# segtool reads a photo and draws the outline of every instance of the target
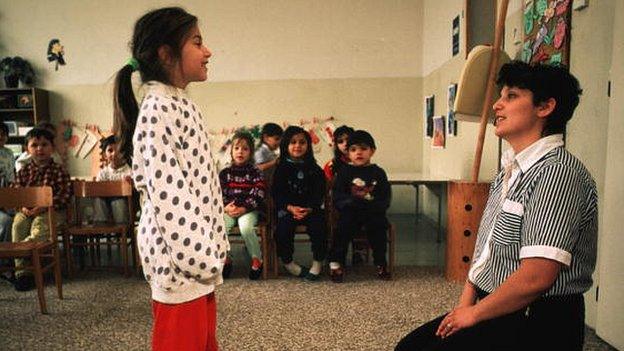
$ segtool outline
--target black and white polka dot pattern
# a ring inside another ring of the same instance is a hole
[[[208,142],[208,137],[202,126],[198,107],[180,91],[151,81],[147,86],[147,92],[141,107],[134,136],[133,175],[135,185],[143,194],[143,213],[139,226],[137,242],[146,278],[153,287],[167,291],[173,291],[186,284],[216,284],[220,282],[220,273],[229,245],[224,227],[221,189]]]

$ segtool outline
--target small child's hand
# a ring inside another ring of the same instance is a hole
[[[30,217],[32,214],[30,209],[25,207],[23,207],[22,206],[21,211],[25,216]]]
[[[31,210],[31,216],[37,216],[45,212],[47,208],[45,207],[36,207]]]
[[[247,212],[247,210],[245,207],[241,206],[240,207],[234,206],[234,209],[231,211],[230,216],[237,217],[241,216]]]

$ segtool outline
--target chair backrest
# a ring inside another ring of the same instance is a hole
[[[40,187],[31,187],[9,188],[0,188],[0,208],[16,208],[18,209],[24,207],[30,208],[35,207],[47,207],[47,212],[50,240],[56,243],[57,239],[55,221],[53,214],[53,195],[52,188],[48,186],[44,186]]]
[[[75,220],[76,223],[82,223],[82,212],[80,208],[79,200],[83,198],[92,198],[121,197],[125,197],[127,200],[129,215],[128,219],[130,223],[134,223],[135,215],[134,217],[133,198],[133,185],[131,180],[121,179],[123,180],[111,181],[96,181],[74,180],[73,183],[73,188],[75,200],[74,206]],[[73,216],[72,213],[68,213],[67,217],[69,222]]]
[[[40,207],[49,207],[53,205],[52,187],[47,186],[41,187],[31,187],[9,188],[0,188],[0,208]]]
[[[73,186],[74,196],[82,198],[93,197],[132,197],[132,182],[127,180],[111,181],[88,181],[78,180],[73,182]]]

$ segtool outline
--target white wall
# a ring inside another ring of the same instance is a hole
[[[204,111],[205,123],[214,130],[271,121],[296,123],[302,118],[334,115],[336,126],[346,124],[369,130],[377,140],[378,149],[374,160],[389,172],[417,172],[421,170],[422,152],[418,136],[422,135],[421,117],[422,1],[380,0],[331,1],[273,0],[204,1],[188,0],[179,4],[198,16],[205,41],[214,53],[210,66],[210,82],[190,85],[189,91]],[[0,0],[0,55],[22,55],[35,65],[40,85],[51,91],[50,112],[55,123],[65,119],[98,125],[105,130],[112,125],[112,77],[129,56],[128,44],[134,21],[149,9],[171,4],[166,1],[92,1],[70,0],[50,2]],[[47,44],[51,38],[59,38],[65,47],[67,64],[56,71],[46,59]],[[391,212],[413,212],[413,194],[396,191]],[[89,176],[91,171],[90,159],[84,160],[69,156],[69,170],[73,176]],[[322,165],[331,155],[325,147],[317,159]]]
[[[218,1],[187,0],[176,2],[198,17],[206,44],[215,52],[211,67],[211,81],[218,81],[384,77],[412,77],[421,75],[421,56],[422,6],[420,1],[385,0],[322,1],[284,0],[263,1],[253,0]],[[134,22],[149,9],[170,5],[171,1],[75,0],[44,1],[34,0],[0,0],[0,55],[23,55],[34,64],[43,86],[104,83],[128,58],[127,44],[130,40]],[[67,65],[55,73],[46,59],[47,44],[51,38],[60,38],[66,50]]]

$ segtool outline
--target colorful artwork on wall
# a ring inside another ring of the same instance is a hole
[[[524,43],[521,56],[523,61],[532,63],[563,64],[569,66],[571,7],[571,0],[525,0],[524,7]]]

